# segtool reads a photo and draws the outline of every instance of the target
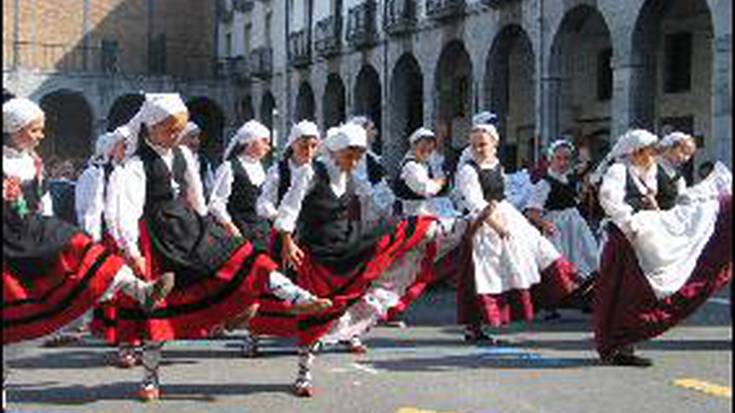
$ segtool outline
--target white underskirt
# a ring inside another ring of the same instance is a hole
[[[587,223],[576,208],[574,207],[561,210],[548,211],[543,218],[552,221],[557,231],[552,235],[548,237],[560,253],[577,268],[580,277],[585,278],[598,268],[599,260],[599,249],[597,241],[594,236]]]

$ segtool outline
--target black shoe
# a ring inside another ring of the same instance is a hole
[[[467,342],[474,343],[481,342],[492,346],[501,345],[507,345],[511,343],[509,341],[496,338],[488,334],[481,330],[476,331],[472,330],[465,330],[464,335],[464,340]]]
[[[609,358],[604,360],[605,364],[612,365],[621,366],[644,367],[649,367],[653,364],[651,360],[647,358],[637,356],[633,354],[627,354],[619,352]]]

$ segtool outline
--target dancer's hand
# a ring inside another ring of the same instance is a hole
[[[545,221],[545,219],[542,223],[542,230],[543,234],[548,236],[552,236],[556,233],[556,229],[554,225],[551,221]]]
[[[225,224],[224,223],[224,227],[230,236],[236,237],[240,237],[242,236],[240,231],[237,226],[233,223],[229,222]]]
[[[9,178],[3,178],[3,200],[9,202],[14,202],[20,197],[22,193],[20,185],[20,179],[13,177]]]
[[[131,257],[131,266],[133,270],[136,274],[140,276],[144,276],[146,273],[146,261],[144,257],[142,256],[137,256],[135,257]]]
[[[305,255],[303,251],[295,242],[291,236],[291,234],[284,234],[283,239],[282,260],[286,265],[290,265],[294,267],[300,266],[302,263]]]

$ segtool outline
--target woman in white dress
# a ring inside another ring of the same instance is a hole
[[[554,245],[578,270],[580,287],[583,291],[578,292],[581,298],[590,292],[591,283],[598,266],[599,247],[591,230],[579,211],[577,184],[576,176],[572,174],[573,144],[565,139],[555,140],[549,147],[548,152],[549,165],[547,172],[534,186],[526,207],[525,215]]]
[[[518,320],[532,321],[537,306],[554,307],[576,289],[576,272],[571,264],[565,260],[549,240],[528,222],[526,218],[505,199],[503,172],[497,157],[499,134],[493,125],[477,124],[470,131],[471,150],[465,162],[459,166],[456,180],[461,204],[469,213],[468,217],[471,221],[463,242],[462,267],[458,292],[458,318],[460,323],[465,325],[465,341],[486,340],[498,342],[483,332],[482,325],[487,324],[496,327]]]
[[[732,277],[732,260],[731,173],[725,166],[718,162],[713,173],[697,185],[679,192],[655,161],[657,137],[646,130],[631,130],[620,137],[610,153],[595,173],[602,181],[599,192],[600,204],[607,214],[606,235],[600,262],[600,274],[596,282],[593,306],[596,348],[603,362],[608,364],[645,367],[652,364],[650,360],[634,354],[634,344],[660,335],[693,312]],[[691,155],[681,154],[681,160]]]

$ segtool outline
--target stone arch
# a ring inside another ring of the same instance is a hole
[[[390,136],[388,140],[383,142],[385,154],[383,158],[389,171],[395,172],[402,157],[408,149],[408,135],[423,124],[423,76],[421,68],[416,58],[409,53],[405,53],[398,59],[391,73],[390,84],[389,106],[390,110],[389,125]]]
[[[671,128],[702,135],[705,148],[715,146],[710,140],[713,119],[712,98],[714,93],[713,46],[714,29],[711,11],[705,0],[647,0],[640,9],[632,34],[632,60],[634,69],[630,87],[631,115],[629,126],[646,128],[661,133]],[[676,56],[688,48],[688,56]],[[718,151],[707,151],[714,156]]]
[[[273,129],[274,125],[274,115],[273,111],[276,110],[276,103],[275,99],[273,95],[270,91],[265,91],[261,99],[259,110],[259,117],[260,121],[270,129]]]
[[[462,41],[458,40],[452,40],[444,46],[437,64],[434,77],[434,119],[439,127],[445,127],[452,140],[444,142],[445,155],[450,162],[455,158],[466,142],[473,112],[473,68],[471,58]]]
[[[201,143],[201,151],[207,155],[210,159],[221,159],[224,148],[224,139],[223,135],[225,123],[225,118],[223,110],[213,99],[203,96],[197,96],[190,99],[185,103],[189,111],[189,119],[200,127],[201,131],[200,137]]]
[[[295,121],[297,122],[306,119],[313,121],[315,120],[315,101],[312,89],[308,82],[305,81],[300,84],[296,101]]]
[[[129,93],[120,96],[114,101],[107,115],[107,130],[111,131],[118,127],[128,123],[131,118],[135,115],[142,105],[145,99],[144,95],[141,93]]]
[[[90,105],[82,93],[67,89],[59,89],[43,96],[40,101],[40,107],[45,111],[45,137],[39,146],[39,152],[43,158],[57,157],[63,159],[72,159],[87,158],[91,153],[93,146],[93,124],[94,116]]]
[[[485,109],[496,113],[498,117],[498,130],[501,136],[500,158],[507,170],[512,171],[519,167],[535,161],[534,147],[535,125],[535,83],[535,60],[532,43],[526,31],[519,25],[512,24],[503,28],[495,37],[486,61],[484,82],[485,94]]]
[[[382,102],[380,76],[373,66],[369,64],[364,64],[359,71],[354,84],[353,103],[352,113],[356,115],[366,115],[372,120],[378,130],[378,134],[373,144],[373,149],[380,154],[382,150],[382,139],[381,135],[382,119]]]
[[[549,136],[542,137],[547,141],[563,136],[578,143],[585,138],[591,138],[596,131],[610,129],[611,124],[612,76],[611,64],[613,53],[610,31],[604,17],[598,9],[589,5],[579,5],[569,10],[564,16],[552,41],[549,65],[550,80],[548,84],[550,110],[545,120]],[[598,157],[602,149],[608,145],[608,137],[602,137],[599,133],[593,137],[600,142],[593,142],[593,156]]]
[[[322,101],[322,118],[325,129],[339,124],[345,121],[345,86],[339,74],[335,73],[330,73],[327,77],[325,88]]]

